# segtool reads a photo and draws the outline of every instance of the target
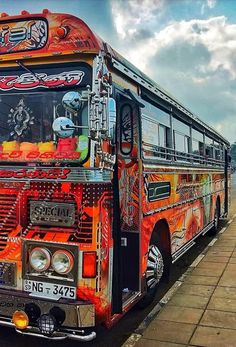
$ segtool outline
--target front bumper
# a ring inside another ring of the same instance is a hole
[[[94,305],[90,303],[81,301],[70,301],[62,299],[55,301],[40,299],[21,292],[15,291],[0,290],[0,325],[11,327],[15,327],[11,319],[15,311],[20,310],[24,311],[26,304],[33,304],[40,308],[40,315],[48,314],[51,309],[55,307],[59,308],[65,312],[65,318],[61,325],[50,336],[44,335],[41,333],[36,323],[30,322],[28,327],[24,330],[15,330],[19,333],[56,340],[60,340],[68,338],[80,341],[90,341],[96,337],[96,333],[90,329],[95,326],[95,312]]]

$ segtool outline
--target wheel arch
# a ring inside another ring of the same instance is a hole
[[[161,247],[162,252],[163,251],[165,266],[165,271],[164,275],[167,279],[169,276],[170,267],[172,262],[171,249],[171,242],[170,231],[168,223],[166,219],[165,219],[158,220],[153,229],[152,236],[151,234],[150,244],[153,243]]]
[[[165,252],[167,254],[171,254],[171,246],[170,233],[169,226],[166,220],[167,219],[161,219],[155,224],[151,237],[150,243],[156,239],[159,241],[162,248]]]

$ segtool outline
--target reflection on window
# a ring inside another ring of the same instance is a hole
[[[180,133],[184,135],[190,136],[190,127],[184,123],[174,118],[173,119],[173,129],[179,133]]]
[[[205,149],[206,157],[209,158],[213,158],[213,147],[207,145]]]
[[[142,138],[144,151],[146,156],[159,157],[163,158],[167,158],[167,153],[168,151],[166,147],[168,147],[168,134],[170,137],[170,129],[163,125],[156,122],[152,119],[146,116],[147,115],[142,115]]]
[[[133,117],[132,113],[133,111],[131,105],[127,104],[126,104],[122,106],[121,111],[121,119],[120,140],[120,149],[122,153],[122,154],[127,155],[131,153],[133,146]]]
[[[149,118],[144,118],[143,116],[142,121],[142,138],[144,143],[146,143],[158,146],[159,144],[158,127],[160,126],[156,122]]]
[[[29,161],[58,161],[69,160],[84,161],[88,153],[88,129],[82,128],[76,129],[71,137],[65,138],[56,137],[53,133],[52,128],[53,121],[58,117],[66,117],[71,118],[74,124],[80,126],[88,126],[87,108],[87,104],[83,104],[77,113],[66,110],[62,103],[62,98],[67,92],[63,91],[51,92],[46,92],[40,92],[20,94],[5,94],[0,96],[0,148],[1,156],[0,160]]]
[[[174,136],[175,150],[181,152],[185,153],[189,153],[189,137],[179,133],[175,131],[174,132]]]

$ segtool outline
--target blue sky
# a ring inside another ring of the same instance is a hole
[[[215,128],[232,142],[236,141],[236,124],[235,120],[236,96],[236,1],[232,0],[39,0],[0,0],[0,12],[6,12],[13,15],[19,14],[24,9],[36,14],[46,8],[53,12],[62,12],[74,14],[82,19],[107,42],[174,96],[201,118]]]

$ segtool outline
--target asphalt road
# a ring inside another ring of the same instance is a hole
[[[24,336],[15,333],[14,329],[11,329],[0,327],[0,347],[38,347],[47,346],[64,347],[88,346],[89,347],[120,347],[129,336],[138,326],[155,305],[174,283],[187,269],[193,261],[204,249],[213,237],[207,235],[198,237],[195,246],[190,249],[180,260],[175,263],[172,269],[169,283],[162,283],[160,286],[153,304],[144,310],[141,310],[135,307],[129,312],[110,330],[101,327],[98,332],[96,340],[89,343],[81,343],[70,340],[66,340],[62,342],[57,342],[36,338]],[[232,177],[231,207],[232,205],[231,213],[235,213],[236,199],[236,173]],[[222,228],[226,223],[226,221],[221,221]]]

